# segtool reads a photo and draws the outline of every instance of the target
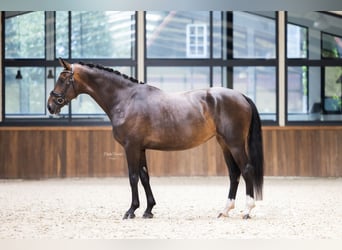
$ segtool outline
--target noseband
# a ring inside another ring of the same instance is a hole
[[[65,87],[62,91],[61,93],[58,93],[54,91],[54,90],[50,92],[50,96],[56,97],[53,100],[56,105],[60,107],[69,103],[70,100],[67,99],[66,96],[67,91],[72,84],[72,86],[74,91],[76,94],[76,92],[74,84],[74,78],[73,65],[71,65],[71,70],[63,70],[62,73],[67,73],[71,75],[71,76],[66,82]]]

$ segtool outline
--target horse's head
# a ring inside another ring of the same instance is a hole
[[[73,65],[67,62],[60,58],[59,59],[60,64],[64,67],[64,70],[61,72],[54,89],[50,92],[50,96],[47,103],[47,107],[50,113],[53,114],[58,114],[63,106],[67,105],[71,100],[77,96],[76,90],[74,84],[74,76]]]

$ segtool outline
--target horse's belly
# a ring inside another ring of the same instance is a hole
[[[196,127],[190,128],[182,127],[178,129],[172,129],[156,132],[152,134],[146,138],[146,144],[145,142],[146,147],[150,149],[163,150],[183,150],[195,147],[205,142],[211,138],[216,134],[215,129],[207,127],[202,127],[200,128]]]

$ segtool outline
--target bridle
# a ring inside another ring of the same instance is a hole
[[[61,93],[58,93],[53,90],[50,92],[50,96],[56,97],[53,100],[56,105],[60,107],[69,103],[71,101],[67,99],[66,96],[67,91],[72,84],[73,89],[76,95],[76,92],[74,84],[74,79],[73,64],[71,64],[71,70],[67,70],[65,69],[60,73],[67,73],[71,75],[71,77],[67,80],[64,88]]]

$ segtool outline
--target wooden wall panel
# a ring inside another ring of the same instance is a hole
[[[291,127],[279,128],[265,127],[263,131],[264,141],[265,169],[265,174],[273,176],[342,176],[342,127]]]
[[[1,131],[1,158],[0,156],[1,165],[4,165],[7,171],[4,173],[5,177],[12,178],[36,178],[57,177],[62,176],[61,172],[66,163],[63,159],[64,153],[64,144],[63,137],[60,132],[55,133],[51,133],[51,131],[9,131],[5,132]],[[2,172],[0,176],[4,176]]]
[[[120,176],[124,176],[128,174],[127,165],[124,151],[122,147],[114,141],[110,128],[104,130],[98,130],[66,131],[66,159],[67,171],[66,176],[73,177],[97,177]]]
[[[14,132],[5,132],[1,131],[0,142],[0,176],[8,178],[15,178],[19,176],[20,176],[19,170],[18,157],[20,148],[17,146],[18,138],[18,133]]]
[[[114,141],[110,127],[0,127],[0,178],[23,178],[28,179],[66,177],[94,177],[127,176],[127,164],[123,148]],[[263,127],[265,167],[265,176],[323,176],[342,177],[342,126],[334,127]],[[206,143],[198,147],[184,151],[164,152],[147,150],[148,165],[151,176],[204,176],[227,175],[227,171],[221,150],[215,139],[211,139]]]
[[[95,177],[118,176],[126,176],[128,172],[126,160],[125,155],[123,148],[119,144],[115,142],[112,136],[112,132],[109,130],[107,131],[94,131],[91,133],[89,133],[89,146],[88,163],[90,167],[89,176]]]

